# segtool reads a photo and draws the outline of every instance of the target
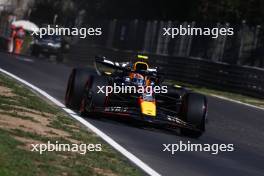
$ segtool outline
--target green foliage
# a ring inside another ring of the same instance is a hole
[[[48,119],[50,123],[46,126],[50,128],[60,130],[70,135],[69,137],[59,136],[61,135],[53,136],[41,134],[27,129],[20,125],[18,129],[14,124],[13,128],[3,128],[4,122],[0,122],[0,176],[22,176],[45,175],[53,176],[62,175],[70,175],[74,176],[85,175],[102,175],[106,172],[113,175],[143,175],[143,173],[137,168],[131,165],[131,163],[119,153],[103,141],[97,135],[93,133],[73,119],[69,117],[63,112],[49,102],[47,102],[43,99],[39,98],[37,94],[28,89],[24,86],[5,76],[0,73],[0,86],[9,88],[13,94],[10,97],[2,95],[0,97],[0,115],[7,115],[19,119],[23,119],[37,124],[40,123],[27,115],[23,115],[15,112],[24,112],[29,111],[33,113],[37,111],[44,113],[40,116]],[[47,151],[40,155],[39,152],[31,152],[26,146],[32,143],[45,144],[49,141],[54,144],[58,141],[61,144],[71,144],[75,142],[85,144],[102,144],[102,151],[98,152],[87,152],[84,156],[76,152],[58,151],[49,152]],[[17,138],[22,138],[33,142],[30,142],[20,140]],[[45,112],[51,115],[49,117],[44,114]],[[51,130],[49,134],[57,134],[52,131]],[[31,126],[33,129],[38,127]]]

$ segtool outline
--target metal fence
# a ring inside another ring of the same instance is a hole
[[[177,57],[159,56],[158,59],[153,59],[155,65],[158,65],[165,73],[166,77],[171,79],[196,85],[199,85],[220,90],[228,91],[260,98],[264,98],[264,70],[260,69],[243,66],[238,66],[227,64],[221,63],[217,63],[210,61],[203,60],[195,58]],[[157,58],[157,56],[152,56],[153,58]]]

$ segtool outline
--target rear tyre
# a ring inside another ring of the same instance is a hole
[[[207,108],[207,101],[205,96],[197,93],[187,93],[183,98],[182,102],[181,111],[181,116],[184,121],[194,126],[199,130],[195,130],[184,128],[181,129],[181,134],[182,134],[189,137],[197,138],[201,136],[205,130],[205,120]]]
[[[83,68],[74,68],[71,73],[69,78],[66,92],[65,97],[65,103],[66,107],[70,108],[74,110],[79,110],[80,108],[81,102],[84,92],[86,83],[90,80],[91,77],[89,72],[87,69]]]

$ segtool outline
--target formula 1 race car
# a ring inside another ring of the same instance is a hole
[[[162,128],[171,129],[179,128],[181,133],[186,136],[193,137],[200,137],[205,130],[205,125],[207,110],[207,100],[205,96],[191,91],[179,86],[166,85],[164,82],[164,75],[156,68],[150,68],[148,62],[148,57],[143,55],[137,55],[136,61],[124,62],[114,62],[104,57],[96,57],[95,62],[96,75],[86,68],[74,68],[69,78],[65,99],[65,103],[68,108],[79,111],[81,115],[90,115],[99,114],[100,116],[115,117],[134,121],[150,125],[158,126]]]

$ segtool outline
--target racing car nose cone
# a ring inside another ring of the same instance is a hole
[[[141,112],[143,115],[154,116],[152,117],[156,116],[156,106],[155,102],[143,101],[142,100],[140,104],[141,110]]]

